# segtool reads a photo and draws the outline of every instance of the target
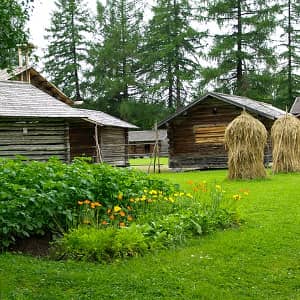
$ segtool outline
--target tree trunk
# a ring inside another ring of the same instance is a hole
[[[241,4],[241,0],[238,0],[237,5],[238,3],[238,8],[237,6],[238,11],[237,22],[238,20],[237,29],[237,63],[236,68],[237,66],[236,73],[236,94],[238,95],[242,95],[244,91],[243,90],[243,70],[242,51],[242,19]]]

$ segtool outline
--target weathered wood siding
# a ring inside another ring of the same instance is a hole
[[[212,169],[219,168],[227,168],[227,153],[223,142],[222,133],[227,125],[236,117],[241,114],[241,109],[235,106],[213,98],[208,98],[184,113],[170,121],[167,128],[169,141],[169,164],[170,168]],[[269,131],[272,125],[272,121],[268,119],[254,115],[258,119],[263,122]],[[265,161],[270,161],[271,157],[271,150],[270,143],[267,144]]]
[[[99,139],[103,160],[108,163],[115,166],[128,166],[128,129],[117,127],[104,126],[99,129]]]
[[[16,155],[22,155],[29,159],[44,161],[54,156],[64,161],[69,161],[69,144],[68,125],[64,120],[42,119],[25,119],[0,118],[0,158],[15,158]]]
[[[70,128],[69,132],[70,136],[70,157],[72,161],[76,157],[80,157],[84,156],[93,158],[93,161],[95,161],[96,153],[95,130],[95,125],[86,121],[79,121],[70,123]]]

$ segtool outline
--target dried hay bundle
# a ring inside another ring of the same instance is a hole
[[[286,115],[276,120],[273,125],[271,130],[271,134],[273,149],[272,153],[273,157],[273,162],[272,169],[274,173],[283,172],[294,172],[300,170],[300,121],[294,116],[286,114]]]
[[[264,149],[267,139],[267,131],[264,125],[259,121],[244,111],[228,125],[225,131],[225,144],[228,151],[228,175],[229,179],[247,179],[262,178],[266,177],[266,171],[264,167]]]

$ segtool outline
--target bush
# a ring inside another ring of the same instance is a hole
[[[112,210],[119,205],[126,210],[126,218],[128,218],[130,199],[140,197],[145,189],[159,189],[167,195],[174,193],[178,188],[161,180],[154,179],[144,173],[127,169],[119,169],[103,164],[90,164],[87,160],[77,159],[71,164],[65,164],[56,159],[52,159],[47,162],[26,161],[20,160],[0,160],[0,248],[6,248],[18,238],[24,238],[33,235],[42,235],[46,232],[62,233],[78,224],[80,211],[78,206],[78,202],[87,200],[92,203],[102,203],[101,214],[107,216],[108,221],[111,221],[106,213],[108,209]]]

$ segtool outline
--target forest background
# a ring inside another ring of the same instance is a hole
[[[42,57],[37,58],[45,76],[71,98],[76,101],[82,101],[82,107],[100,110],[133,123],[144,129],[151,128],[155,122],[164,118],[209,91],[246,96],[259,101],[263,101],[284,109],[289,109],[295,98],[300,95],[300,2],[296,0],[215,0],[202,1],[182,0],[158,0],[149,2],[145,0],[108,0],[104,2],[95,1],[96,11],[92,11],[85,0],[56,0],[50,23],[45,35],[47,45]],[[17,45],[27,45],[30,40],[30,30],[28,26],[32,12],[38,0],[1,0],[0,5],[0,68],[13,68],[17,63]]]

